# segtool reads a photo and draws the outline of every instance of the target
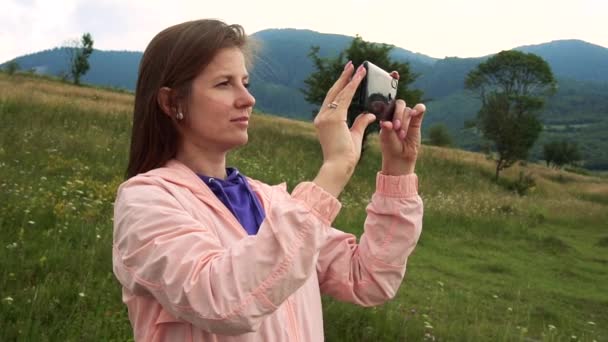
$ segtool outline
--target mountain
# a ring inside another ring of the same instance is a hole
[[[608,82],[608,49],[579,40],[559,40],[543,44],[526,46],[515,48],[518,50],[539,55],[549,63],[554,71],[559,77],[584,81],[603,82]]]
[[[89,59],[90,69],[80,80],[85,83],[131,90],[135,90],[138,68],[142,53],[130,51],[111,51],[95,50]],[[54,75],[60,77],[69,71],[69,56],[67,48],[56,48],[30,54],[14,59],[19,65],[22,70],[32,70],[40,74]]]
[[[583,144],[588,165],[608,169],[608,149],[608,142],[603,137],[608,127],[608,49],[579,40],[561,40],[538,45],[524,46],[515,49],[537,54],[548,61],[559,84],[558,93],[548,101],[545,110],[541,115],[547,128],[541,139],[556,138],[568,138]],[[319,54],[323,57],[335,56],[349,45],[353,37],[334,34],[325,34],[307,30],[285,29],[271,29],[257,32],[252,35],[258,46],[251,72],[251,90],[257,100],[256,108],[261,111],[308,121],[319,107],[307,103],[301,90],[304,86],[304,80],[315,70],[308,56],[311,46],[319,46]],[[476,150],[481,147],[480,137],[462,128],[465,121],[474,117],[480,105],[473,95],[464,90],[464,79],[469,72],[490,56],[475,58],[460,58],[454,57],[438,59],[397,47],[392,50],[392,58],[410,63],[411,70],[420,75],[412,86],[422,89],[429,108],[425,128],[436,122],[445,123],[455,137],[459,147]],[[90,59],[91,69],[83,78],[83,82],[132,90],[135,86],[141,52],[95,50]],[[47,74],[58,75],[68,70],[66,49],[56,48],[16,58],[21,68]],[[534,155],[539,156],[539,144]]]
[[[261,45],[256,58],[252,72],[252,91],[258,100],[260,110],[271,113],[279,113],[283,116],[304,119],[309,119],[318,106],[307,103],[300,89],[305,86],[304,81],[314,70],[312,62],[308,56],[311,46],[318,46],[320,57],[326,57],[335,56],[341,51],[348,47],[354,37],[334,34],[324,34],[308,30],[284,29],[271,29],[257,32],[252,35]],[[431,57],[396,47],[391,52],[394,59],[408,61],[414,70],[422,70],[430,67],[437,60]]]

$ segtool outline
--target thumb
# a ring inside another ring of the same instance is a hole
[[[352,132],[350,133],[355,133],[360,135],[362,136],[364,132],[367,127],[368,126],[376,120],[376,118],[374,114],[368,113],[362,113],[357,116],[350,130]]]

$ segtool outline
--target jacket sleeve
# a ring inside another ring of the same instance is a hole
[[[339,300],[350,302],[365,306],[379,305],[394,297],[404,277],[408,257],[412,252],[421,233],[423,210],[422,200],[417,193],[417,178],[415,174],[400,176],[389,176],[378,173],[376,183],[376,192],[367,208],[367,216],[364,227],[364,231],[358,245],[355,236],[332,228],[320,252],[317,265],[317,270],[321,291]]]
[[[265,219],[257,235],[245,237],[229,247],[223,247],[207,225],[194,219],[164,186],[137,181],[127,181],[118,191],[114,214],[113,271],[122,285],[136,295],[152,295],[171,314],[209,332],[232,335],[255,331],[266,316],[275,311],[285,299],[302,286],[315,269],[319,250],[340,207],[338,201],[313,183],[307,182],[299,184],[290,195],[277,187],[272,188]]]

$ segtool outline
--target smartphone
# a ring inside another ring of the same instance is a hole
[[[388,72],[366,60],[363,64],[367,72],[365,77],[360,84],[358,104],[361,110],[367,112],[375,114],[377,119],[381,121],[392,121],[395,108],[395,104],[398,82],[398,80],[392,77]]]

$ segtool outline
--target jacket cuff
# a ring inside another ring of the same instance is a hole
[[[397,176],[385,175],[378,171],[376,181],[376,192],[380,194],[392,197],[407,197],[419,194],[418,193],[418,178],[416,174],[412,174]]]
[[[341,203],[333,196],[324,190],[319,186],[312,182],[303,182],[298,184],[292,192],[292,197],[302,201],[312,210],[314,214],[322,220],[328,225],[331,224],[341,209]]]

